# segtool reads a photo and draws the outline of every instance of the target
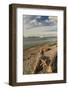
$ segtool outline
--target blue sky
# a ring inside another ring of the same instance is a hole
[[[24,35],[25,37],[34,36],[46,37],[49,36],[47,37],[55,36],[56,38],[57,34],[57,17],[55,16],[46,16],[32,15],[25,15],[23,16],[24,28]]]

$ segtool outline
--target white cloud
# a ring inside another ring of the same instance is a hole
[[[44,21],[47,23],[50,21],[47,19]]]
[[[38,25],[38,23],[36,19],[34,19],[30,21],[29,24]]]
[[[34,20],[30,21],[30,23],[35,23],[36,21],[36,19],[32,19]]]
[[[50,21],[55,23],[56,25],[57,21],[57,16],[49,16],[49,19]]]
[[[40,19],[42,17],[40,16],[36,16],[36,19]]]
[[[47,37],[53,36],[57,36],[57,17],[53,16],[55,17],[49,16],[48,19],[46,19],[38,21],[39,20],[36,20],[41,18],[41,16],[37,16],[33,15],[35,16],[25,15],[24,18],[24,35],[25,37],[34,36],[42,36],[40,37],[45,36],[49,36]]]
[[[49,16],[49,19],[52,20],[57,21],[57,16]]]
[[[43,36],[47,36],[45,37],[49,36],[48,37],[52,36],[56,36],[57,34],[56,29],[55,31],[56,27],[54,26],[49,26],[51,27],[47,26],[49,27],[45,26],[41,26],[43,27],[37,27],[29,29],[24,30],[24,35],[25,37],[34,36],[40,36],[38,37]]]

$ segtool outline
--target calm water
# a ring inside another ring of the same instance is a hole
[[[23,45],[24,49],[29,48],[34,46],[39,45],[46,43],[55,42],[57,41],[57,38],[55,37],[46,37],[42,38],[38,37],[29,37],[27,38],[23,38]]]

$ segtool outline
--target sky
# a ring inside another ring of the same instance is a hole
[[[33,15],[23,15],[23,21],[24,33],[24,37],[33,37],[31,36],[36,37],[34,36],[39,37],[56,37],[57,35],[57,16],[47,16]]]

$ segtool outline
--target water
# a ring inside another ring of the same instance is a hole
[[[23,38],[23,45],[24,49],[33,47],[39,45],[46,43],[55,42],[57,41],[56,37],[42,37],[44,38],[36,37],[29,37],[27,38]]]

